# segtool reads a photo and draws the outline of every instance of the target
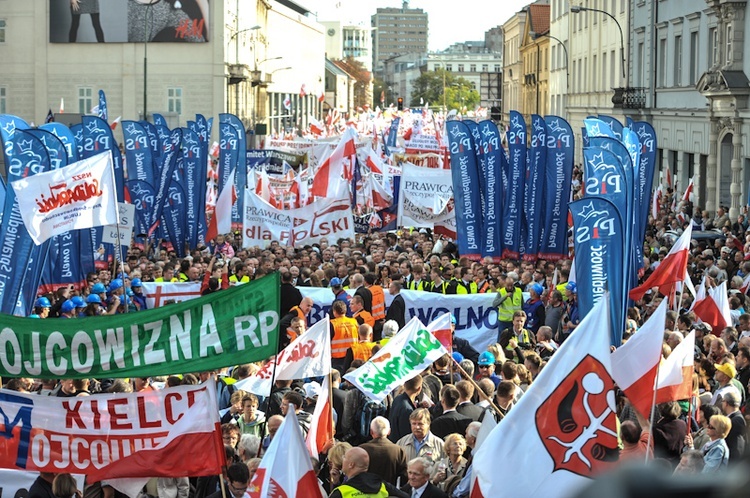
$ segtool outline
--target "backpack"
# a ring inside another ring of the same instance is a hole
[[[369,440],[371,436],[370,433],[370,426],[373,419],[379,416],[385,416],[386,412],[386,408],[384,404],[367,398],[363,395],[364,400],[358,413],[359,425],[356,430],[359,437]]]

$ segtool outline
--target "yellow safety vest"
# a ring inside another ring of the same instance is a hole
[[[387,490],[385,484],[381,484],[380,490],[376,493],[365,493],[356,489],[351,486],[343,484],[336,488],[340,493],[343,498],[387,498],[389,495]]]
[[[523,294],[520,288],[514,288],[513,294],[499,305],[498,310],[498,320],[504,322],[511,322],[513,319],[513,315],[515,311],[520,310],[523,302]],[[500,296],[505,296],[508,294],[507,290],[503,287],[499,292]]]

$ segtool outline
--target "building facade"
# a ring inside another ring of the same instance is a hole
[[[428,14],[421,9],[410,9],[408,0],[404,0],[401,8],[378,8],[375,14],[371,16],[373,59],[373,66],[376,76],[381,77],[384,71],[385,61],[399,55],[413,53],[424,54],[428,53]]]
[[[526,7],[527,15],[527,21],[524,26],[521,45],[519,49],[523,71],[522,76],[522,96],[520,106],[517,110],[523,114],[529,126],[531,122],[531,114],[537,114],[543,116],[548,114],[549,101],[548,97],[549,63],[549,31],[549,5],[537,2]]]
[[[728,207],[730,216],[735,217],[747,203],[750,178],[750,160],[748,156],[747,120],[750,116],[748,101],[750,83],[744,70],[750,51],[743,34],[748,30],[747,1],[729,2],[689,0],[684,1],[670,0],[655,3],[638,0],[631,5],[633,25],[630,53],[633,64],[633,86],[642,90],[642,105],[623,110],[630,118],[651,121],[657,133],[659,152],[659,172],[669,169],[676,181],[678,192],[684,189],[690,179],[694,180],[695,204],[713,213],[720,205]]]
[[[520,50],[523,40],[527,18],[527,12],[523,10],[514,14],[507,22],[503,24],[504,44],[503,61],[502,122],[506,124],[510,122],[509,114],[511,110],[517,110],[521,108],[522,102],[521,86],[523,78],[523,64]]]
[[[270,124],[268,120],[278,113],[278,95],[292,95],[298,98],[301,84],[322,89],[325,67],[323,27],[292,1],[254,0],[249,2],[211,1],[195,2],[201,9],[177,9],[174,3],[163,1],[149,6],[131,1],[101,2],[100,25],[95,30],[91,16],[82,14],[79,26],[74,30],[68,0],[32,2],[3,1],[0,13],[0,59],[4,62],[0,78],[0,111],[17,115],[30,122],[42,122],[50,109],[76,115],[88,113],[97,103],[98,89],[106,91],[110,116],[136,120],[157,113],[163,114],[171,126],[183,126],[199,112],[209,118],[225,111],[237,114],[249,129],[257,123]],[[297,102],[298,116],[320,114],[315,95]],[[293,36],[298,43],[288,44],[288,36]]]
[[[350,24],[339,21],[321,21],[326,33],[325,38],[325,45],[326,57],[331,60],[338,59],[352,58],[361,63],[368,71],[372,71],[373,67],[372,42],[372,28]]]

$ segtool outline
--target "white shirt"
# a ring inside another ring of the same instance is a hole
[[[415,488],[417,489],[412,488],[412,498],[420,498],[424,492],[426,488],[429,483],[429,481],[428,481],[419,488]]]

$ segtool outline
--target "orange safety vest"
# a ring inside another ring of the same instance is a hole
[[[333,318],[330,322],[334,329],[334,336],[331,344],[332,352],[331,357],[337,359],[345,358],[347,350],[358,341],[358,323],[352,318],[343,316],[341,317]]]
[[[298,318],[304,321],[307,319],[301,309],[297,306],[295,306],[290,309],[290,311],[296,311]],[[298,338],[296,331],[288,327],[286,331],[289,338],[290,342],[292,342]]]
[[[371,358],[372,354],[372,350],[376,344],[372,342],[359,342],[352,344],[351,348],[353,355],[353,360],[361,360],[367,362]]]
[[[373,316],[368,312],[363,309],[355,314],[354,314],[353,318],[356,320],[359,316],[362,319],[363,323],[367,324],[373,327],[375,323],[375,320]]]
[[[384,320],[386,316],[384,291],[382,287],[378,285],[373,285],[369,287],[372,295],[372,315],[375,321]]]

